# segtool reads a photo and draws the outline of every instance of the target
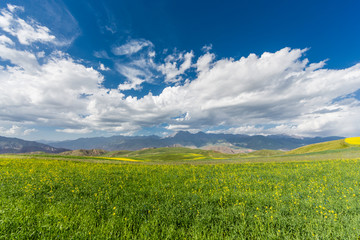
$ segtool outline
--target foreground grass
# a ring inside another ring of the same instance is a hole
[[[0,239],[280,239],[357,239],[360,235],[360,182],[360,161],[355,159],[324,161],[253,163],[233,164],[197,165],[182,164],[178,165],[110,164],[18,157],[20,158],[0,158]]]

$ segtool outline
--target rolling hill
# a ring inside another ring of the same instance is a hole
[[[334,150],[338,150],[352,148],[356,148],[360,147],[360,142],[356,141],[360,138],[347,138],[343,139],[325,142],[320,143],[312,144],[295,149],[288,152],[286,153],[289,154],[304,154],[318,152],[329,151]]]
[[[218,152],[210,150],[193,149],[189,148],[179,147],[167,147],[163,148],[156,148],[146,149],[134,151],[107,151],[95,149],[89,150],[76,150],[64,152],[59,154],[59,156],[90,157],[113,160],[111,159],[119,159],[138,160],[150,162],[154,161],[159,162],[188,161],[201,160],[224,159],[234,157],[234,154],[225,154]]]

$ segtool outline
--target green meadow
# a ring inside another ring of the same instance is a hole
[[[208,151],[178,148],[150,149],[133,152],[128,151],[104,153],[94,156],[50,155],[43,154],[31,155],[0,155],[0,239],[359,239],[360,232],[360,147],[343,142],[339,143],[329,142],[332,147],[327,148],[322,145],[309,146],[286,153],[275,151],[261,151],[248,154],[229,155]]]

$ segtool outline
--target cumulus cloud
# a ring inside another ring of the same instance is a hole
[[[6,136],[7,135],[13,135],[17,133],[18,133],[18,132],[20,129],[20,127],[16,125],[14,125],[9,129],[1,128],[0,130],[2,133],[2,134]]]
[[[179,116],[174,118],[175,120],[179,122],[186,121],[190,120],[191,118],[190,114],[187,112]]]
[[[185,72],[187,70],[192,66],[192,59],[194,56],[193,50],[189,52],[185,53],[177,53],[170,55],[168,55],[165,59],[165,63],[158,66],[158,68],[165,76],[165,82],[172,83],[178,82],[182,80],[183,80],[182,76]]]
[[[28,51],[15,49],[16,46],[9,45],[2,42],[0,45],[0,59],[7,60],[12,64],[4,65],[0,72],[0,81],[2,86],[0,89],[0,116],[1,120],[13,122],[26,122],[35,124],[66,125],[76,126],[82,120],[84,115],[86,115],[87,99],[83,97],[85,93],[88,96],[99,91],[99,87],[103,80],[103,76],[92,68],[86,67],[60,51],[54,52],[44,60],[44,63],[40,64],[34,54]]]
[[[99,63],[99,70],[104,71],[108,71],[111,69],[107,67],[102,63]]]
[[[25,124],[33,127],[21,129],[22,133],[31,133],[38,126],[48,126],[62,133],[88,133],[92,131],[118,132],[125,134],[133,133],[145,127],[150,127],[162,125],[169,131],[186,130],[196,131],[206,129],[214,132],[220,125],[223,132],[257,134],[335,135],[349,136],[360,133],[360,125],[356,123],[360,116],[360,101],[352,95],[360,87],[360,63],[342,70],[325,69],[325,62],[311,63],[303,56],[307,49],[296,49],[284,48],[273,53],[266,52],[258,56],[254,54],[238,59],[227,58],[216,59],[214,54],[207,51],[196,59],[192,51],[169,54],[162,63],[154,63],[155,54],[151,42],[144,40],[133,40],[122,46],[118,47],[114,53],[131,59],[127,63],[115,62],[115,70],[125,77],[116,90],[104,88],[104,77],[98,70],[86,65],[86,61],[76,59],[61,51],[54,51],[50,54],[31,48],[31,43],[46,41],[39,31],[52,36],[46,28],[37,23],[25,23],[32,27],[33,36],[24,34],[8,27],[19,19],[12,13],[20,10],[11,7],[0,12],[0,26],[6,34],[0,36],[0,57],[2,61],[0,69],[0,121],[10,123],[16,127],[2,127],[0,131],[13,135],[20,134],[18,126]],[[141,89],[144,82],[151,82],[160,74],[166,83],[176,83],[175,86],[165,86],[159,95],[149,93],[141,98],[124,94],[123,90]],[[192,68],[196,74],[192,80],[182,81]],[[103,71],[108,69],[100,63],[99,70]],[[134,57],[147,47],[147,52]]]
[[[214,62],[214,56],[208,53],[198,58],[196,65],[198,73],[197,78],[180,85],[167,87],[157,96],[150,94],[140,98],[125,95],[120,91],[139,88],[146,77],[140,67],[141,63],[135,68],[118,65],[118,70],[131,81],[120,84],[118,89],[110,90],[102,87],[103,77],[99,72],[76,61],[63,52],[55,52],[42,64],[29,52],[12,49],[10,44],[3,40],[1,58],[10,60],[14,66],[7,66],[0,71],[0,79],[4,87],[0,89],[1,119],[16,122],[25,120],[34,124],[44,124],[56,126],[59,132],[70,133],[87,133],[94,130],[117,132],[134,132],[144,127],[154,126],[163,123],[167,124],[166,130],[198,130],[215,126],[230,126],[229,131],[234,133],[265,134],[281,133],[305,135],[347,135],[360,130],[354,119],[359,119],[359,101],[353,97],[335,103],[333,99],[352,93],[360,84],[360,65],[341,70],[322,69],[323,64],[318,64],[316,68],[303,58],[304,50],[285,48],[274,53],[265,53],[260,56],[252,55],[238,59],[221,59]],[[272,124],[272,128],[261,127],[262,124]]]
[[[2,45],[6,45],[6,44],[10,45],[14,45],[14,42],[9,38],[3,35],[0,35],[0,42]]]
[[[7,136],[11,136],[15,135],[24,136],[28,135],[33,132],[36,132],[37,130],[33,128],[32,129],[28,129],[18,125],[13,125],[9,128],[4,127],[0,127],[0,135]]]
[[[34,128],[31,129],[25,129],[23,134],[25,135],[25,136],[30,134],[34,132],[35,132],[39,131]]]
[[[198,59],[196,63],[197,72],[204,73],[208,71],[211,65],[211,64],[215,58],[215,55],[211,53],[207,53],[198,58]]]
[[[138,52],[144,48],[147,47],[152,47],[153,45],[150,41],[142,39],[132,39],[123,45],[116,47],[115,46],[112,50],[113,54],[120,56],[121,55],[131,55]]]
[[[349,118],[345,116],[353,113],[358,107],[359,101],[355,99],[349,99],[345,102],[333,104],[333,99],[348,94],[357,90],[360,82],[360,64],[347,69],[339,70],[320,69],[324,64],[308,64],[308,59],[301,59],[306,50],[284,48],[276,53],[264,53],[260,57],[253,54],[238,60],[230,59],[222,59],[213,63],[211,69],[198,67],[199,74],[197,79],[188,84],[178,87],[168,87],[158,98],[163,98],[191,114],[192,118],[188,121],[191,126],[201,128],[221,125],[234,126],[247,126],[249,123],[253,125],[272,124],[278,126],[271,129],[240,127],[237,132],[243,131],[249,133],[279,133],[311,135],[322,134],[341,134],[346,135],[359,130],[354,124],[348,125],[350,129],[342,128],[332,128],[335,123],[342,124],[346,122],[353,121],[354,117]],[[337,109],[326,113],[326,109]]]
[[[11,62],[12,64],[20,67],[28,71],[36,71],[39,67],[39,65],[35,55],[31,52],[18,50],[11,48],[8,47],[7,44],[0,44],[0,51],[1,53],[0,58],[3,60],[7,60]]]

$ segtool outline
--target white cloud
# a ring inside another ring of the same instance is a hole
[[[154,62],[151,56],[150,51],[149,54],[137,56],[132,58],[128,63],[115,63],[115,67],[118,73],[119,73],[127,79],[123,83],[119,84],[118,89],[121,90],[130,90],[132,89],[137,90],[141,90],[144,82],[152,83],[154,79],[154,75],[153,72],[156,71],[157,66]]]
[[[11,4],[7,4],[7,7],[9,11],[13,13],[17,10],[21,11],[22,12],[24,11],[24,7],[20,6],[13,5]]]
[[[344,70],[337,70],[317,69],[324,64],[319,62],[316,68],[305,59],[301,60],[304,50],[285,48],[275,53],[264,53],[260,58],[252,54],[248,57],[237,60],[231,59],[223,59],[213,63],[212,68],[198,68],[199,73],[198,78],[188,84],[175,88],[168,88],[157,98],[166,98],[166,102],[173,102],[173,106],[179,106],[184,111],[188,111],[192,117],[189,123],[193,127],[216,126],[220,124],[231,126],[245,126],[250,123],[257,124],[271,124],[280,125],[273,129],[239,127],[237,132],[258,133],[262,132],[279,133],[315,135],[320,134],[340,134],[347,135],[353,132],[360,132],[360,128],[353,124],[348,125],[348,129],[338,128],[334,131],[330,132],[330,126],[334,126],[334,122],[341,124],[345,122],[354,121],[345,119],[346,115],[355,111],[359,103],[356,99],[346,102],[334,104],[333,99],[350,93],[357,90],[360,82],[360,64]],[[340,109],[334,112],[326,113],[316,113],[323,109]],[[171,90],[172,94],[168,95],[166,90]]]
[[[186,130],[192,127],[189,125],[183,125],[177,124],[179,125],[171,125],[164,127],[167,128],[165,129],[178,131],[182,130]]]
[[[99,70],[104,71],[108,71],[111,69],[107,67],[102,63],[100,63],[99,66]]]
[[[116,67],[117,67],[117,71],[127,78],[127,81],[124,83],[118,85],[118,89],[121,90],[129,90],[133,89],[136,90],[140,90],[141,88],[141,84],[145,81],[146,77],[145,73],[143,71],[130,66],[121,65],[117,64]]]
[[[110,58],[107,52],[103,50],[101,51],[96,51],[92,54],[96,57],[99,58],[107,59],[111,59]]]
[[[4,35],[0,35],[0,44],[4,45],[8,44],[9,45],[14,45],[14,42],[9,38]]]
[[[3,129],[2,131],[4,135],[15,135],[20,129],[20,127],[15,125],[13,125],[10,129],[6,130]]]
[[[15,31],[11,34],[15,36],[16,36],[21,44],[27,44],[27,45],[37,41],[42,42],[50,42],[55,40],[55,36],[51,35],[50,31],[47,27],[41,26],[36,23],[35,22],[31,25],[27,23],[23,20],[21,19],[17,19],[17,24],[19,25],[15,27]]]
[[[44,58],[45,56],[45,52],[43,51],[39,51],[41,52],[37,52],[36,55],[38,58]]]
[[[165,76],[165,82],[172,83],[179,82],[184,79],[181,77],[185,72],[187,70],[192,66],[192,58],[194,57],[194,53],[191,51],[184,54],[184,53],[175,54],[169,55],[165,58],[165,63],[158,66],[159,71],[161,71]]]
[[[13,20],[13,16],[11,12],[10,12],[5,9],[1,9],[0,12],[0,28],[9,33],[11,33],[13,32],[10,28],[11,25]]]
[[[156,54],[155,51],[149,51],[148,55],[150,58],[154,58]]]
[[[213,45],[211,44],[207,44],[209,45],[205,45],[202,47],[202,51],[206,52],[206,53],[210,51],[211,49],[212,51]]]
[[[0,9],[0,28],[11,35],[17,38],[21,44],[28,45],[34,42],[44,42],[42,43],[51,42],[55,42],[55,36],[50,34],[50,30],[46,27],[42,26],[33,19],[29,22],[27,22],[20,18],[15,15],[14,13],[16,9],[20,9],[22,8],[12,5],[8,5],[9,11],[5,9]]]
[[[218,133],[237,134],[255,135],[258,134],[265,134],[266,136],[266,132],[264,128],[265,127],[257,127],[253,125],[243,125],[245,126],[236,127],[232,127],[227,129],[219,130],[208,130],[207,133],[213,133],[217,134]]]
[[[166,130],[198,130],[215,126],[235,126],[227,130],[234,133],[263,134],[282,133],[304,135],[348,135],[354,132],[360,132],[360,127],[354,122],[360,117],[359,100],[350,99],[334,102],[333,99],[350,94],[356,90],[360,82],[360,64],[343,70],[330,70],[322,68],[324,64],[308,64],[307,60],[302,58],[304,50],[285,48],[275,53],[264,53],[259,57],[252,54],[237,60],[231,59],[221,59],[214,62],[214,55],[207,53],[197,59],[195,66],[198,72],[197,78],[180,85],[164,88],[161,94],[157,96],[149,94],[141,98],[126,96],[120,91],[132,89],[139,89],[144,81],[150,81],[144,69],[154,63],[147,59],[134,60],[130,66],[117,64],[116,68],[129,80],[119,85],[118,90],[114,89],[110,90],[102,87],[103,76],[94,69],[87,67],[61,52],[57,52],[45,57],[44,63],[40,64],[32,53],[15,49],[5,41],[0,44],[1,58],[10,60],[14,66],[8,66],[0,70],[0,80],[3,86],[0,90],[0,119],[14,122],[27,121],[33,124],[46,124],[56,127],[58,132],[71,133],[88,133],[95,130],[127,133],[163,123],[168,124]],[[261,124],[272,124],[273,128],[263,128]],[[194,58],[188,54],[184,59]],[[179,69],[187,69],[189,64]],[[179,117],[179,113],[187,113]]]
[[[32,129],[28,129],[22,126],[16,125],[12,125],[12,126],[8,128],[4,127],[0,127],[0,135],[11,137],[16,136],[25,136],[31,134],[32,132],[36,132],[37,130],[33,128]]]
[[[0,44],[0,50],[1,54],[0,55],[0,59],[4,60],[8,60],[13,64],[18,66],[26,70],[31,72],[35,71],[39,69],[39,65],[37,61],[36,57],[33,53],[26,51],[22,51],[11,48],[10,48],[5,44]]]
[[[113,34],[117,32],[117,28],[115,24],[111,24],[113,25],[107,25],[106,24],[105,29]]]
[[[0,27],[7,30],[0,38],[0,57],[3,62],[0,68],[0,121],[11,123],[14,127],[2,127],[0,131],[10,134],[29,134],[39,126],[45,125],[63,133],[87,133],[94,131],[133,133],[146,127],[165,125],[165,129],[173,131],[183,129],[194,131],[222,126],[223,130],[235,133],[262,134],[331,135],[339,135],[348,136],[360,133],[360,125],[356,123],[360,116],[360,101],[350,95],[360,87],[360,64],[341,70],[332,70],[324,68],[326,62],[311,63],[303,57],[306,50],[285,48],[273,53],[264,52],[260,57],[254,54],[238,59],[227,58],[216,60],[214,54],[207,52],[195,59],[193,51],[171,54],[161,63],[155,63],[152,43],[145,40],[133,40],[114,51],[120,56],[125,55],[130,60],[126,63],[115,62],[115,70],[124,76],[125,80],[119,84],[118,89],[108,89],[104,87],[104,77],[96,70],[85,65],[85,61],[77,60],[65,53],[58,51],[48,54],[36,48],[31,49],[31,43],[36,42],[51,41],[50,32],[45,27],[33,22],[22,22],[10,10],[2,9],[0,16]],[[153,82],[158,76],[156,69],[161,72],[167,83],[175,82],[176,86],[164,87],[160,94],[154,95],[150,93],[142,97],[127,96],[121,91],[142,88],[144,82]],[[192,81],[182,81],[192,68],[197,74]],[[24,123],[33,127],[29,129],[16,128]],[[96,52],[97,57],[106,57],[104,52]],[[99,69],[104,72],[107,68],[99,62]],[[16,28],[10,29],[14,21]],[[27,34],[19,34],[23,29]],[[19,43],[13,40],[18,37]],[[19,47],[18,43],[26,46]]]
[[[92,132],[92,131],[86,128],[82,128],[84,129],[56,129],[56,132],[68,133],[73,134],[84,134]]]
[[[103,78],[98,72],[91,68],[88,68],[76,62],[69,56],[60,52],[55,52],[51,55],[46,57],[45,61],[41,66],[33,53],[26,51],[17,50],[5,44],[0,44],[0,55],[1,59],[10,61],[13,65],[0,69],[0,79],[2,86],[0,89],[0,118],[7,121],[20,122],[26,121],[34,123],[51,123],[55,125],[62,122],[66,125],[75,125],[82,121],[82,115],[86,115],[86,98],[82,97],[84,94],[88,96],[98,91]]]
[[[34,132],[35,132],[39,131],[33,128],[32,129],[28,129],[24,130],[24,135],[28,135]]]
[[[203,73],[207,72],[210,68],[211,63],[212,63],[215,58],[215,55],[211,53],[207,53],[198,58],[196,65],[197,69],[197,71]]]
[[[122,55],[131,55],[138,52],[144,48],[147,47],[153,47],[153,45],[150,41],[142,39],[134,39],[129,41],[123,45],[116,47],[113,48],[112,51],[114,54],[119,56]]]
[[[190,112],[186,112],[186,113],[181,115],[181,116],[174,118],[175,120],[179,122],[186,121],[190,120],[191,118],[190,114],[188,113]]]

